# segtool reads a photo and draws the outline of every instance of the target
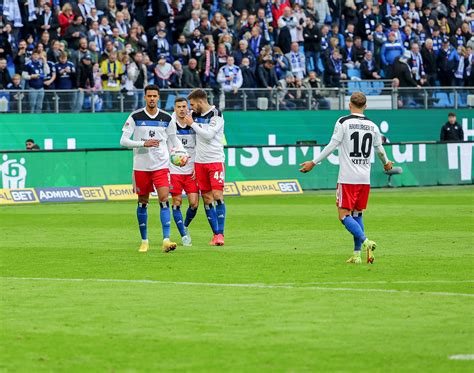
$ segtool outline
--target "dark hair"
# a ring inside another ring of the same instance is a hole
[[[146,95],[148,91],[157,91],[159,94],[159,89],[157,85],[156,85],[150,84],[152,85],[147,85],[144,89],[144,91],[145,95]]]
[[[32,139],[28,139],[24,142],[26,143],[29,142],[34,143],[34,140]]]
[[[188,98],[189,100],[194,99],[207,100],[207,94],[204,90],[200,89],[194,89],[188,96]]]
[[[456,117],[456,114],[454,112],[450,112],[448,115],[448,117]]]
[[[187,104],[187,100],[186,98],[182,96],[177,96],[179,97],[176,97],[175,101],[175,105],[180,102],[186,102]]]

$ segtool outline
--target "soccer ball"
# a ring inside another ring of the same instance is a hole
[[[188,158],[188,154],[184,151],[177,150],[173,150],[170,154],[170,160],[172,164],[179,167],[183,167],[187,162]]]

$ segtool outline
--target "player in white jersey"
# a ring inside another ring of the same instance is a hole
[[[191,238],[188,227],[195,216],[198,208],[199,200],[199,190],[194,171],[196,139],[195,131],[189,126],[184,123],[184,119],[188,112],[188,104],[186,98],[182,97],[177,97],[175,101],[174,112],[172,115],[172,123],[176,126],[178,139],[180,140],[189,157],[187,164],[181,167],[170,164],[171,184],[170,191],[172,195],[172,204],[173,216],[181,236],[182,240],[183,246],[192,246]],[[186,217],[184,221],[181,211],[182,199],[182,195],[183,189],[186,193],[189,205],[186,213]]]
[[[214,235],[209,245],[218,246],[224,246],[224,231],[226,211],[223,194],[224,184],[224,163],[225,159],[223,142],[224,140],[224,120],[221,112],[208,103],[206,92],[200,89],[195,89],[188,96],[193,112],[185,117],[184,123],[191,127],[196,133],[196,148],[195,171],[197,182],[203,198],[205,211],[212,230]],[[214,209],[214,201],[216,205]]]
[[[123,133],[120,141],[121,145],[133,149],[134,154],[133,163],[134,188],[138,196],[137,216],[142,242],[139,251],[144,252],[148,251],[149,246],[147,234],[147,208],[149,200],[149,194],[156,188],[160,204],[160,217],[163,233],[163,251],[168,252],[176,248],[176,243],[170,241],[170,213],[168,200],[170,181],[168,139],[174,149],[184,151],[182,144],[176,136],[176,126],[172,123],[170,114],[158,109],[159,91],[158,86],[150,85],[145,88],[145,95],[146,107],[132,112],[123,127]]]
[[[300,171],[304,173],[311,171],[313,167],[326,158],[337,148],[339,156],[339,171],[336,203],[338,208],[339,218],[344,226],[354,236],[354,255],[346,261],[350,263],[361,264],[361,247],[367,252],[367,263],[373,263],[374,259],[373,251],[376,247],[376,243],[365,236],[362,214],[367,205],[370,189],[370,177],[372,149],[375,148],[378,156],[382,162],[386,171],[392,168],[393,162],[389,161],[382,145],[380,132],[377,126],[363,114],[366,107],[366,98],[363,93],[357,92],[352,94],[349,105],[351,115],[339,118],[337,122],[330,142],[314,160],[302,163]]]

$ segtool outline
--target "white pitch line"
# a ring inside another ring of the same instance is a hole
[[[449,356],[449,359],[452,360],[474,360],[474,354],[460,354],[458,355],[453,355]]]
[[[138,279],[133,280],[119,279],[99,279],[87,278],[83,279],[77,278],[36,278],[28,277],[24,278],[20,277],[0,277],[0,279],[7,280],[36,281],[51,281],[74,282],[88,282],[121,283],[129,283],[171,285],[201,286],[212,287],[254,288],[273,289],[299,289],[340,292],[372,292],[397,294],[410,294],[421,295],[419,294],[438,296],[469,297],[474,297],[474,294],[467,293],[439,292],[411,291],[407,290],[387,289],[378,289],[374,288],[364,289],[365,288],[358,289],[354,288],[307,286],[303,282],[300,286],[280,284],[265,284],[251,283],[247,284],[243,283],[238,284],[228,283],[185,282],[181,282]]]

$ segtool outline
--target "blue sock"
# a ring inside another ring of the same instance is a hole
[[[186,214],[186,216],[184,226],[187,227],[189,226],[191,222],[194,218],[196,216],[197,210],[198,209],[193,209],[192,207],[188,207]]]
[[[351,215],[346,215],[342,220],[341,222],[352,235],[361,242],[361,243],[365,241],[366,237],[363,230],[361,228]]]
[[[354,211],[352,215],[353,218],[358,224],[364,233],[364,227],[362,215],[362,212],[356,211]],[[360,251],[363,241],[360,241],[358,238],[354,237],[354,251]]]
[[[171,217],[170,215],[169,202],[167,201],[165,202],[160,202],[160,208],[161,206],[160,213],[160,218],[162,226],[163,236],[164,239],[168,238],[169,240],[170,234],[170,227],[171,223],[170,222]]]
[[[226,208],[225,204],[223,200],[217,200],[216,210],[218,223],[218,233],[223,234],[224,234],[224,230],[226,213]]]
[[[173,217],[177,227],[179,231],[181,236],[183,236],[186,234],[183,222],[183,217],[180,208],[180,206],[173,206],[172,209],[173,213]]]
[[[218,225],[217,214],[215,209],[213,205],[209,204],[210,205],[205,205],[205,210],[209,223],[214,234],[218,234],[218,229],[219,231]]]
[[[142,240],[146,240],[147,238],[147,204],[143,203],[138,203],[137,210],[137,216],[139,227],[140,232]]]

